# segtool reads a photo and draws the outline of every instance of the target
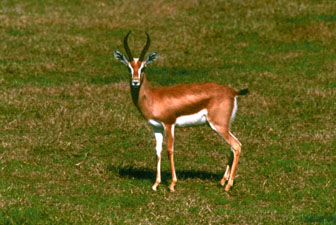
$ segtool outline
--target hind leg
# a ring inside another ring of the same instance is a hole
[[[230,171],[231,171],[230,169],[232,165],[234,155],[232,150],[230,153],[230,158],[227,164],[225,172],[222,179],[221,179],[220,183],[223,187],[228,180],[230,176]]]
[[[229,191],[233,184],[234,178],[238,163],[241,150],[241,144],[235,136],[228,130],[228,126],[221,126],[220,124],[216,124],[212,123],[209,121],[211,128],[215,130],[220,136],[224,138],[225,141],[231,146],[232,156],[232,161],[233,162],[228,165],[227,164],[226,170],[220,182],[222,186],[223,185],[224,185],[226,181],[228,181],[225,187],[225,191]]]
[[[230,136],[229,137],[229,142],[231,146],[231,150],[233,153],[233,159],[230,173],[228,182],[225,187],[226,192],[227,191],[231,190],[230,189],[233,185],[234,178],[238,163],[241,151],[241,144],[235,136],[229,132]]]

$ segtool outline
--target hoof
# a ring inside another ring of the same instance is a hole
[[[233,180],[229,180],[225,187],[225,191],[229,191],[233,185]]]
[[[170,184],[169,188],[170,192],[174,192],[175,191],[174,186],[175,188],[175,183],[171,183],[173,184]]]
[[[225,185],[226,179],[222,178],[220,182],[220,185],[223,186]]]
[[[154,191],[157,191],[157,188],[159,184],[157,183],[155,183],[152,187],[153,192]]]

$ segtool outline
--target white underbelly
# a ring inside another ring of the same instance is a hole
[[[197,113],[188,115],[181,116],[176,119],[175,125],[178,127],[194,126],[201,125],[205,124],[207,121],[207,111],[205,108]],[[156,127],[163,127],[163,123],[159,121],[153,120],[148,120],[148,123],[153,126]]]
[[[176,126],[180,127],[193,126],[205,124],[207,121],[207,111],[208,110],[204,109],[199,112],[194,114],[189,115],[185,115],[177,118],[176,121]]]

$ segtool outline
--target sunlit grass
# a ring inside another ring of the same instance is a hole
[[[0,224],[334,224],[336,207],[335,112],[336,27],[335,4],[327,1],[160,1],[48,1],[33,0],[29,1],[1,1],[0,6],[0,172]],[[163,181],[156,193],[150,190],[155,178],[155,145],[152,131],[132,104],[129,89],[127,69],[115,61],[112,54],[114,48],[123,51],[122,40],[128,30],[133,30],[129,43],[134,55],[139,54],[145,41],[144,31],[148,31],[152,39],[151,51],[158,51],[161,57],[147,69],[148,78],[154,86],[160,86],[207,81],[214,81],[230,85],[236,89],[249,88],[251,94],[239,98],[237,116],[232,126],[232,131],[242,143],[242,152],[233,189],[227,194],[219,183],[229,156],[229,147],[208,127],[176,129],[175,158],[178,181],[175,193],[169,193],[170,172],[167,154],[163,154],[162,171]]]

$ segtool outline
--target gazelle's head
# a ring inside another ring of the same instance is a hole
[[[145,55],[150,45],[150,38],[147,32],[146,31],[147,40],[146,44],[141,53],[140,58],[133,58],[127,42],[129,34],[132,33],[130,32],[132,31],[128,32],[124,39],[124,48],[127,54],[128,58],[123,54],[120,51],[116,50],[114,52],[114,57],[121,62],[126,65],[131,73],[131,85],[134,87],[138,87],[142,84],[141,83],[143,76],[143,74],[145,69],[148,64],[154,61],[158,58],[158,54],[157,52],[153,52],[149,54],[149,55],[144,62],[144,59]]]

